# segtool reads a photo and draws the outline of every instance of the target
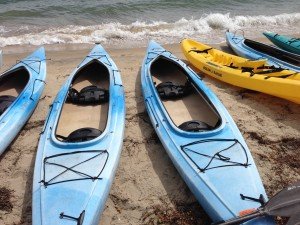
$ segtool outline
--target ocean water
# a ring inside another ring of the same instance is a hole
[[[0,46],[31,44],[36,45],[62,43],[93,43],[98,42],[111,45],[128,47],[137,45],[144,46],[151,38],[165,44],[178,42],[183,38],[189,37],[209,43],[219,43],[225,41],[224,32],[228,29],[233,30],[242,30],[248,38],[263,38],[261,31],[271,31],[300,36],[300,0],[288,0],[284,1],[276,0],[197,0],[152,0],[105,0],[101,1],[89,0],[74,1],[68,0],[0,0]]]

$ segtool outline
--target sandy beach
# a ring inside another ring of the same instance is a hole
[[[140,79],[140,68],[146,48],[120,49],[104,46],[112,57],[121,72],[126,98],[126,127],[122,153],[116,176],[99,225],[120,224],[145,225],[164,224],[209,224],[209,220],[177,172],[156,135],[145,110],[144,102],[142,97]],[[216,94],[228,110],[241,131],[251,151],[268,194],[270,196],[292,182],[300,179],[300,105],[274,97],[225,84],[205,76],[204,81]],[[47,61],[47,83],[41,99],[34,113],[23,129],[8,149],[0,157],[0,225],[31,225],[31,198],[33,173],[39,135],[41,131],[50,105],[60,88],[74,68],[78,65],[91,49],[93,45],[52,45],[46,47],[47,58],[52,60]],[[31,46],[24,49],[20,46],[15,47],[4,47],[4,66],[0,69],[1,73],[15,63],[17,59],[21,59],[36,48]],[[184,59],[178,44],[164,46],[180,58]],[[218,48],[228,51],[224,44]]]

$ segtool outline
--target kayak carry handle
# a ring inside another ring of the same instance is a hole
[[[78,218],[71,216],[65,215],[64,212],[60,213],[60,217],[58,218],[62,219],[65,218],[72,219],[77,221],[77,225],[82,225],[83,223],[84,218],[85,214],[85,210],[83,210],[79,216]]]
[[[240,29],[236,29],[234,32],[234,36],[233,37],[234,39],[237,32],[238,31],[242,31],[242,35],[244,39],[245,35],[244,37],[244,30]]]

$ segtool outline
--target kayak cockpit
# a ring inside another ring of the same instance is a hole
[[[97,60],[92,60],[91,62],[81,68],[74,76],[70,86],[67,99],[62,108],[56,131],[56,137],[60,140],[66,142],[79,142],[88,141],[98,137],[105,130],[108,118],[109,100],[109,93],[110,73],[106,66]]]
[[[283,51],[274,47],[269,46],[258,42],[247,39],[245,39],[244,42],[245,45],[251,48],[261,52],[279,59],[288,63],[296,66],[300,66],[300,56],[298,56],[295,54],[290,53],[285,51]]]
[[[190,132],[197,132],[213,130],[219,126],[221,122],[221,119],[215,108],[211,104],[207,97],[190,81],[188,73],[180,66],[176,63],[164,57],[160,56],[151,64],[150,71],[153,81],[161,101],[171,120],[179,129]]]
[[[5,74],[0,77],[0,117],[8,107],[12,104],[24,89],[28,83],[30,76],[29,72],[24,68],[26,67],[21,67],[16,70],[14,70]]]

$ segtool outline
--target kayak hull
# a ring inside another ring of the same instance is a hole
[[[258,60],[264,58],[266,58],[268,64],[273,66],[278,67],[289,69],[298,72],[300,72],[300,67],[279,59],[272,55],[267,54],[263,52],[250,47],[245,42],[246,39],[242,36],[237,35],[233,33],[227,31],[226,34],[226,41],[228,46],[238,55],[242,57],[254,60]],[[262,46],[270,50],[275,53],[281,57],[288,58],[294,61],[298,60],[296,64],[300,65],[300,57],[297,55],[274,47],[250,40],[249,41]]]
[[[268,66],[264,60],[251,61],[244,58],[229,54],[192,40],[186,39],[181,42],[182,50],[185,56],[190,62],[193,65],[201,71],[214,78],[239,87],[250,89],[285,99],[300,104],[300,95],[299,91],[300,83],[300,74],[294,71],[288,70],[283,70],[279,72],[264,74],[251,73],[238,68],[233,68],[229,65],[233,64],[254,64]],[[208,54],[204,54],[195,52],[196,49],[210,49]]]
[[[93,225],[98,225],[117,168],[121,152],[125,125],[125,107],[124,90],[122,84],[120,75],[116,66],[105,50],[100,45],[96,45],[90,53],[73,72],[60,90],[50,108],[40,139],[36,158],[33,183],[32,214],[32,224],[37,225],[66,225],[70,224]],[[102,134],[98,137],[89,141],[73,143],[60,142],[56,137],[55,133],[62,108],[67,96],[71,82],[79,70],[90,63],[96,61],[106,66],[109,73],[109,105],[107,122],[106,127]],[[77,173],[71,170],[61,174],[61,167],[76,169]],[[67,216],[82,219],[82,223],[74,219],[68,219]],[[55,179],[51,181],[52,177],[56,177]]]
[[[26,85],[22,91],[18,96],[14,102],[8,107],[0,117],[0,134],[1,132],[0,141],[1,144],[0,149],[0,156],[14,139],[21,130],[28,120],[34,111],[38,103],[43,91],[45,83],[46,75],[46,71],[45,52],[44,48],[40,48],[30,55],[24,59],[20,61],[15,65],[11,68],[2,74],[0,76],[1,77],[8,75],[8,77],[10,73],[17,73],[21,70],[26,71],[29,77],[29,79]],[[24,75],[22,72],[20,75]]]
[[[263,33],[272,43],[281,48],[287,51],[300,55],[300,41],[299,37],[298,39],[285,36],[270,32],[263,32]]]
[[[266,200],[267,198],[266,194],[253,159],[238,129],[226,109],[218,99],[212,92],[197,76],[190,68],[156,43],[151,41],[148,47],[147,53],[141,71],[141,76],[142,90],[145,102],[146,109],[154,128],[166,151],[179,173],[199,202],[214,222],[229,219],[238,215],[240,211],[251,208],[256,208],[261,205],[256,202],[242,200],[240,196],[241,193],[251,196],[258,196],[262,194]],[[159,57],[165,57],[177,64],[188,74],[188,78],[196,85],[200,92],[205,94],[207,101],[216,109],[222,120],[221,124],[214,130],[202,132],[187,132],[180,129],[174,125],[162,103],[156,90],[151,77],[150,68],[152,64]],[[203,153],[214,149],[225,145],[233,140],[238,144],[230,157],[237,158],[240,156],[244,158],[243,153],[247,155],[247,166],[229,166],[225,163],[221,162],[214,162],[213,165],[217,168],[209,168],[202,172],[198,169],[208,162],[205,157],[199,157],[188,152],[187,148]],[[249,221],[247,224],[274,224],[272,219],[266,217]],[[237,185],[232,186],[233,182]]]

